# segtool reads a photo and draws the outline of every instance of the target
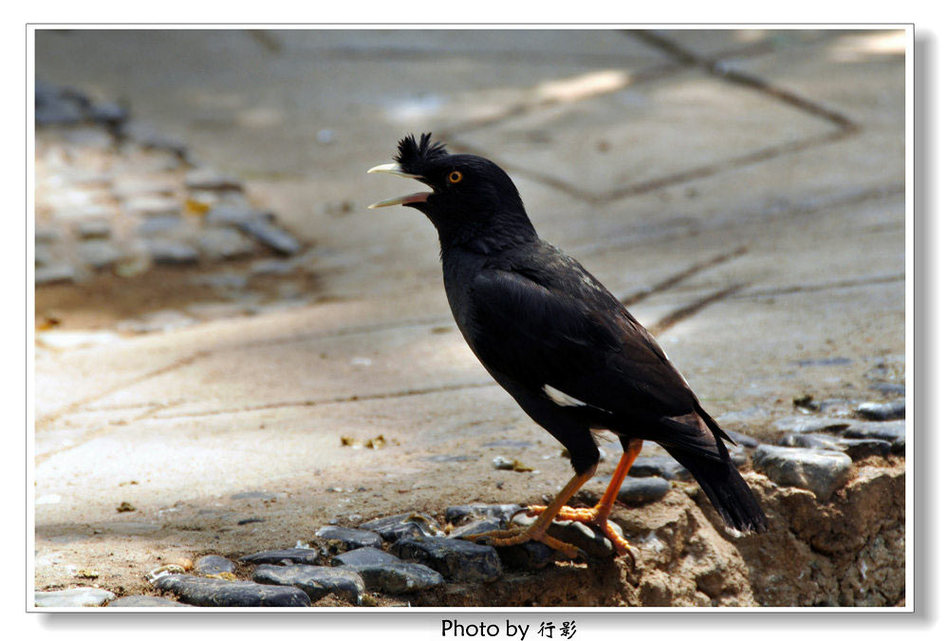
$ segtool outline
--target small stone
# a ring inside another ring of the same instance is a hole
[[[162,234],[168,234],[185,228],[185,224],[181,216],[176,213],[165,215],[148,217],[138,226],[137,233],[141,236],[147,237]]]
[[[631,478],[627,477],[622,483],[617,496],[618,500],[625,504],[632,506],[643,505],[660,500],[667,494],[671,487],[670,481],[660,477],[653,477]]]
[[[172,592],[184,602],[194,605],[216,607],[306,607],[310,605],[310,599],[304,591],[296,587],[269,585],[263,585],[248,581],[232,581],[175,574],[161,576],[154,584],[159,590]]]
[[[757,439],[739,432],[731,430],[725,430],[726,434],[736,443],[744,448],[753,449],[757,447],[759,443]]]
[[[109,101],[93,104],[89,110],[89,115],[93,121],[110,126],[118,125],[127,119],[129,115],[128,110],[117,103]]]
[[[855,411],[858,415],[869,420],[878,421],[885,421],[905,418],[905,399],[899,399],[886,403],[880,403],[870,402],[859,405]]]
[[[892,442],[901,437],[905,438],[906,429],[904,420],[897,421],[875,422],[861,422],[853,424],[845,430],[844,436],[851,438],[861,438],[880,439]]]
[[[433,518],[425,514],[413,513],[406,513],[397,515],[375,519],[362,524],[358,528],[378,532],[387,542],[393,542],[407,536],[434,536],[439,533],[438,524]]]
[[[597,529],[596,531],[588,525],[575,521],[566,521],[554,520],[547,531],[550,536],[561,541],[575,546],[590,557],[597,558],[607,558],[613,555],[613,543]],[[530,526],[535,522],[537,517],[532,517],[525,514],[517,514],[511,522],[516,526],[525,528]],[[621,532],[620,528],[613,524],[616,529]]]
[[[189,172],[186,176],[185,181],[187,187],[194,190],[217,191],[242,191],[243,187],[238,179],[224,175],[210,168],[199,168]]]
[[[427,538],[408,538],[397,541],[393,546],[392,551],[401,558],[419,562],[432,568],[450,580],[462,582],[474,581],[483,582],[495,581],[502,573],[500,559],[494,548],[458,538],[429,537]]]
[[[503,546],[496,548],[504,565],[513,569],[537,570],[545,567],[555,560],[557,554],[554,550],[540,542],[531,540],[519,545]]]
[[[152,195],[141,195],[131,197],[125,201],[124,206],[125,210],[130,213],[147,217],[160,216],[175,216],[180,214],[182,209],[180,204],[175,198]]]
[[[890,396],[894,395],[901,396],[905,395],[905,385],[901,384],[881,382],[883,383],[875,383],[868,386],[872,389],[879,392],[885,396]]]
[[[691,478],[691,475],[686,468],[670,456],[658,455],[660,456],[647,456],[637,458],[630,470],[628,475],[632,477],[637,477],[660,476],[669,480],[687,480]]]
[[[890,453],[900,456],[905,456],[905,436],[901,436],[896,439],[892,442],[891,447]]]
[[[289,586],[301,589],[315,602],[326,595],[332,593],[354,604],[360,603],[367,587],[357,570],[341,567],[306,566],[302,565],[289,566],[261,565],[255,569],[253,580],[260,583]]]
[[[473,504],[454,506],[450,506],[446,508],[445,515],[447,521],[456,525],[470,519],[483,518],[487,517],[499,520],[502,525],[508,523],[515,513],[523,508],[517,504],[487,504],[475,503]]]
[[[506,522],[499,518],[488,518],[478,520],[453,528],[449,536],[452,538],[462,538],[466,537],[504,529],[506,526]]]
[[[151,239],[145,242],[148,250],[151,255],[154,262],[158,264],[180,265],[197,264],[199,257],[198,252],[191,246],[183,242],[165,239]]]
[[[316,550],[305,548],[292,548],[286,549],[263,551],[241,557],[239,561],[243,563],[260,564],[279,564],[283,563],[304,564],[315,564],[317,560],[318,554]]]
[[[198,243],[202,253],[212,260],[232,259],[250,255],[254,250],[254,244],[245,236],[233,229],[227,228],[210,228],[201,232]]]
[[[791,416],[777,420],[774,424],[776,430],[783,432],[808,433],[822,431],[834,431],[842,429],[849,425],[852,421],[846,419],[801,415],[803,416]]]
[[[188,604],[182,603],[166,598],[147,595],[134,595],[130,596],[121,597],[109,603],[107,607],[194,607]]]
[[[76,270],[69,264],[62,263],[60,264],[50,264],[36,268],[34,273],[36,285],[44,285],[70,283],[74,282],[76,278]]]
[[[499,470],[513,470],[515,466],[515,461],[507,457],[501,456],[496,456],[492,461],[492,468]]]
[[[72,607],[91,607],[100,606],[116,598],[115,594],[104,589],[83,587],[49,592],[35,591],[34,602],[37,607],[65,608]]]
[[[240,226],[264,215],[263,213],[244,205],[226,204],[219,204],[211,208],[204,218],[206,223],[210,225],[219,225]]]
[[[890,450],[890,443],[884,440],[876,439],[861,439],[842,438],[822,433],[803,434],[787,433],[778,444],[782,446],[832,450],[844,452],[853,460],[861,460],[870,456],[885,456]]]
[[[102,269],[113,265],[120,260],[123,256],[120,250],[108,240],[93,239],[80,243],[77,251],[81,261],[93,269]]]
[[[79,237],[83,239],[102,239],[109,238],[111,234],[111,226],[107,220],[87,220],[85,221],[79,221],[76,225],[76,231]]]
[[[253,263],[250,268],[250,272],[252,276],[273,276],[286,275],[294,272],[297,268],[295,262],[283,259],[263,259]]]
[[[300,242],[288,232],[274,225],[265,218],[256,218],[244,222],[239,225],[241,230],[257,239],[261,243],[282,254],[291,255],[298,253],[301,249]]]
[[[236,564],[228,559],[218,555],[207,555],[199,558],[195,561],[194,566],[195,572],[205,575],[212,575],[219,574],[223,572],[233,572],[236,568]]]
[[[364,547],[352,550],[336,556],[331,559],[331,565],[336,566],[359,567],[373,565],[380,565],[396,563],[401,563],[401,560],[396,556],[373,547]]]
[[[852,466],[852,460],[845,453],[829,450],[817,450],[761,445],[756,450],[753,456],[755,468],[768,476],[771,480],[780,485],[799,487],[813,492],[822,501],[828,500],[833,493],[847,482]]]
[[[385,566],[364,566],[357,568],[368,589],[390,594],[407,594],[427,590],[443,584],[445,579],[436,571],[424,565],[413,563],[400,563],[399,565]]]
[[[323,526],[315,532],[316,542],[329,554],[336,554],[363,547],[381,548],[383,539],[377,532],[360,529],[332,526]]]

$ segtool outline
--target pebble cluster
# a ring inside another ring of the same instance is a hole
[[[452,583],[487,583],[498,580],[506,570],[539,570],[563,556],[539,542],[496,548],[462,538],[508,527],[529,525],[534,520],[516,504],[473,504],[447,507],[442,524],[429,514],[415,513],[396,514],[367,521],[355,528],[330,524],[317,529],[309,541],[288,549],[265,550],[233,560],[212,554],[196,559],[190,572],[177,565],[162,566],[149,573],[148,580],[163,596],[128,596],[116,599],[114,594],[96,587],[36,593],[36,605],[44,607],[100,606],[119,607],[195,606],[214,607],[305,607],[330,598],[322,604],[373,605],[377,595],[409,595]],[[776,484],[804,488],[825,502],[850,478],[854,461],[873,456],[905,456],[905,400],[883,403],[864,403],[847,418],[797,414],[776,421],[778,444],[766,444],[736,431],[727,432],[737,445],[730,446],[733,458],[740,464],[749,463]],[[635,507],[661,500],[676,481],[688,479],[690,474],[670,456],[643,456],[622,484],[618,501]],[[611,541],[582,523],[554,521],[549,531],[552,536],[577,546],[590,562],[615,556]],[[585,487],[577,497],[583,502],[594,504],[599,493]]]
[[[39,286],[55,283],[72,283],[106,273],[131,278],[157,265],[207,265],[235,259],[294,256],[303,250],[300,241],[276,223],[272,215],[251,205],[242,182],[199,163],[182,143],[161,135],[130,119],[127,110],[114,102],[96,102],[76,90],[48,85],[38,80],[35,91],[36,146],[35,151],[35,283]]]

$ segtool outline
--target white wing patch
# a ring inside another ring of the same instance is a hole
[[[587,406],[587,404],[555,388],[548,384],[546,384],[542,389],[551,401],[562,407],[582,407]]]

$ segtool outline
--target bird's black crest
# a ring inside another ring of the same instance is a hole
[[[418,143],[413,135],[406,136],[398,143],[398,152],[394,158],[407,173],[419,173],[423,166],[432,160],[449,154],[441,142],[431,142],[431,133],[426,133],[421,135]]]

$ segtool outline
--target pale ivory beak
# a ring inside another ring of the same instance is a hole
[[[412,194],[388,199],[374,203],[368,206],[369,209],[373,209],[416,202],[425,202],[431,192],[418,192]],[[421,179],[421,175],[407,173],[403,171],[398,163],[389,163],[373,167],[366,172],[369,173],[387,173],[413,179]]]

